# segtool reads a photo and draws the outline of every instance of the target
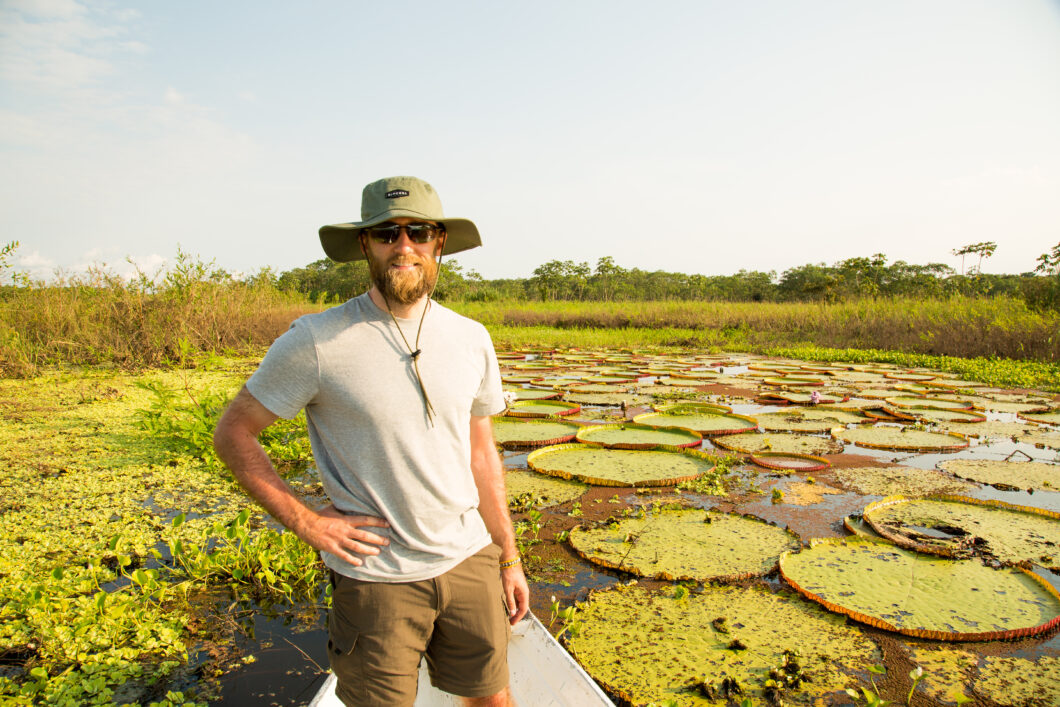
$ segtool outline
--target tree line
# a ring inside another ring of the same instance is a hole
[[[609,256],[599,258],[594,268],[587,262],[553,259],[535,268],[529,278],[489,279],[451,259],[444,259],[435,297],[441,301],[492,301],[496,300],[561,301],[626,301],[643,300],[813,302],[835,302],[855,298],[900,297],[937,298],[958,295],[981,297],[1007,296],[1024,300],[1031,307],[1060,309],[1060,244],[1038,258],[1036,269],[1019,274],[991,274],[981,272],[983,259],[992,255],[997,244],[986,241],[953,252],[962,256],[962,272],[942,263],[912,264],[899,260],[891,263],[883,253],[843,260],[829,265],[820,263],[797,266],[781,272],[741,270],[732,275],[704,275],[621,267]],[[280,274],[275,281],[278,288],[300,292],[318,302],[341,301],[366,290],[370,282],[365,262],[337,263],[324,259]],[[964,271],[963,259],[967,255],[979,255],[979,261]]]

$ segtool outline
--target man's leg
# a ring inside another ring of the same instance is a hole
[[[504,690],[491,696],[476,698],[462,698],[463,702],[466,707],[516,707],[516,704],[511,694],[510,689],[506,687]]]
[[[429,641],[435,616],[434,588],[431,582],[391,583],[364,582],[333,573],[334,588],[329,623],[329,659],[337,681],[336,694],[345,705],[390,707],[412,705],[416,695],[419,663]]]

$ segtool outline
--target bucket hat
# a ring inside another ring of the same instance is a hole
[[[437,222],[445,225],[446,235],[443,256],[470,249],[481,245],[481,238],[474,223],[466,219],[444,217],[439,195],[430,184],[418,178],[407,176],[400,176],[381,179],[366,186],[362,192],[361,221],[327,225],[319,228],[319,235],[322,246],[328,257],[337,262],[345,262],[365,259],[359,244],[360,230],[397,218],[404,217]]]

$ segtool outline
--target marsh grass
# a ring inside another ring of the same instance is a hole
[[[635,336],[644,343],[664,345],[690,345],[748,350],[778,346],[807,345],[838,349],[863,348],[952,357],[999,357],[1060,363],[1060,312],[1030,310],[1023,301],[1010,298],[981,299],[956,296],[937,300],[899,299],[866,299],[837,303],[632,302],[626,303],[566,302],[470,302],[453,305],[456,310],[487,325],[500,341],[518,345],[544,342],[565,331],[569,345],[612,345],[630,338],[630,330],[649,330],[656,333]]]

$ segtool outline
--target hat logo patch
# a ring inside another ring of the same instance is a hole
[[[395,189],[385,193],[385,198],[390,199],[401,197],[405,197],[409,196],[409,191],[402,189]]]

